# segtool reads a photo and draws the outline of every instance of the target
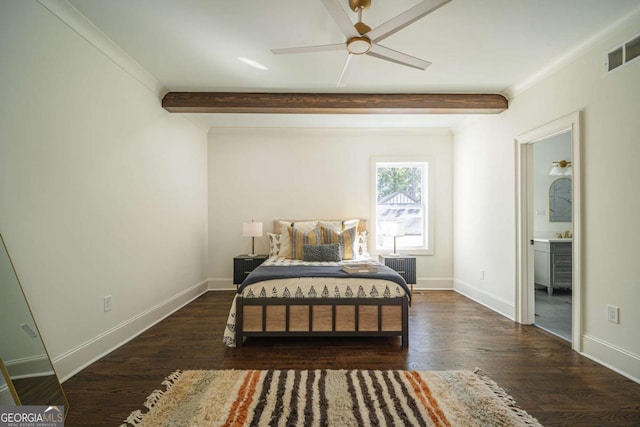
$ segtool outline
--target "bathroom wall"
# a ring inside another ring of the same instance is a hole
[[[562,134],[553,136],[535,143],[533,148],[534,154],[534,210],[535,214],[534,219],[534,236],[540,238],[552,238],[556,237],[556,233],[562,233],[568,230],[572,230],[572,222],[550,222],[549,190],[552,183],[559,178],[571,178],[571,176],[557,176],[549,175],[552,166],[552,162],[557,162],[561,160],[571,161],[571,136],[570,131]]]

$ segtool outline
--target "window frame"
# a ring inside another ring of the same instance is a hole
[[[418,164],[422,163],[426,164],[426,173],[424,177],[426,184],[423,191],[426,191],[426,200],[424,200],[426,207],[424,212],[425,216],[424,232],[426,233],[425,243],[425,247],[418,248],[414,247],[407,247],[402,245],[402,238],[397,239],[397,252],[406,255],[434,255],[434,174],[435,165],[433,159],[427,156],[377,156],[371,157],[370,168],[370,217],[371,219],[369,228],[370,234],[369,241],[372,242],[372,252],[376,253],[383,253],[389,251],[388,247],[378,247],[377,191],[377,173],[378,165],[384,163],[398,163],[400,168],[402,163],[409,164]]]

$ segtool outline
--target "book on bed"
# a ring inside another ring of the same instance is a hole
[[[363,263],[358,263],[346,264],[342,266],[342,270],[350,274],[359,273],[374,273],[378,271],[378,267],[374,264],[365,262]]]

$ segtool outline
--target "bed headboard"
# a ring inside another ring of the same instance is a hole
[[[296,223],[294,222],[312,221],[316,220],[307,220],[299,219],[295,220],[289,219],[284,219],[280,218],[273,221],[273,234],[280,234],[281,232],[280,225],[280,221],[286,221]],[[359,232],[363,232],[367,230],[367,219],[359,219],[357,231]],[[325,221],[329,222],[334,221],[344,221],[342,220],[331,220],[321,219],[318,221]]]

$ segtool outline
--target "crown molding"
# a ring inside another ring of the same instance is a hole
[[[167,90],[162,83],[131,57],[88,19],[81,13],[65,0],[37,0],[40,4],[54,15],[70,28],[132,77],[160,98]]]

